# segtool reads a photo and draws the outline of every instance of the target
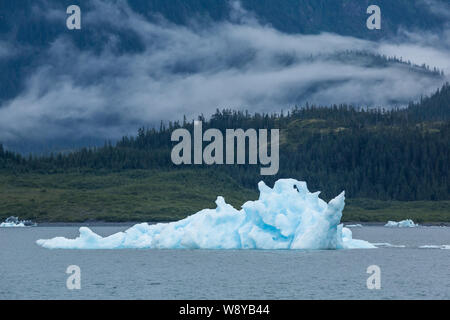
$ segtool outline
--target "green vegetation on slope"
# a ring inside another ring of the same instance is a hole
[[[450,85],[447,84],[434,95],[404,110],[382,111],[364,111],[345,106],[295,108],[286,115],[251,114],[227,110],[219,111],[209,120],[199,117],[203,124],[203,129],[216,128],[223,132],[229,128],[257,129],[264,128],[281,130],[280,151],[280,170],[277,175],[264,177],[264,181],[270,186],[279,178],[293,178],[307,182],[310,190],[320,190],[325,201],[345,190],[350,203],[345,212],[345,220],[378,221],[413,218],[418,221],[449,221],[450,201],[449,167],[450,151]],[[213,201],[221,194],[237,208],[245,201],[257,197],[257,184],[262,178],[258,166],[174,166],[169,158],[173,144],[170,139],[173,129],[184,127],[192,132],[193,124],[185,121],[161,126],[160,130],[140,129],[137,137],[125,137],[115,145],[107,144],[103,148],[85,149],[70,153],[26,158],[0,147],[0,218],[13,215],[40,221],[71,221],[98,220],[117,221],[134,220],[147,221],[179,219],[206,207],[214,207]]]
[[[46,174],[29,173],[15,174],[0,172],[0,221],[12,215],[41,222],[67,222],[108,221],[112,222],[135,221],[139,222],[152,221],[172,221],[181,219],[202,209],[216,207],[214,202],[219,194],[224,196],[226,201],[238,209],[248,200],[255,200],[259,197],[256,191],[240,187],[236,182],[224,175],[218,175],[207,170],[201,172],[192,170],[163,171],[151,170],[130,170],[117,173],[86,172],[82,173]],[[344,212],[344,221],[381,222],[411,218],[419,222],[450,222],[450,201],[421,201],[413,202],[383,201],[367,199],[349,199]]]
[[[225,133],[226,129],[236,128],[249,129],[280,129],[280,170],[276,176],[265,177],[267,183],[272,184],[280,178],[293,178],[307,182],[312,190],[322,190],[324,199],[329,199],[345,189],[349,198],[367,198],[379,200],[418,201],[450,200],[450,120],[450,85],[447,84],[433,96],[416,105],[411,104],[410,109],[386,111],[380,110],[363,111],[344,105],[328,107],[308,106],[302,109],[295,108],[287,114],[252,114],[228,110],[218,111],[208,120],[200,116],[204,131],[214,127]],[[103,170],[109,172],[138,169],[174,171],[182,169],[194,170],[200,174],[207,168],[215,174],[227,175],[243,187],[255,190],[261,178],[259,166],[252,165],[236,166],[176,166],[172,163],[170,153],[175,143],[171,142],[171,134],[174,129],[183,127],[193,132],[193,122],[162,124],[160,129],[141,129],[136,137],[125,137],[115,145],[107,144],[103,147],[92,149],[85,148],[75,152],[44,157],[25,158],[5,150],[0,146],[0,167],[13,172],[61,173],[82,170]]]
[[[256,199],[258,195],[254,191],[242,188],[231,179],[223,175],[213,175],[207,171],[200,172],[189,170],[171,172],[152,170],[135,170],[116,173],[91,173],[37,174],[33,173],[16,175],[4,172],[0,173],[0,220],[12,215],[18,216],[22,219],[30,219],[38,221],[59,222],[81,222],[90,220],[113,221],[157,221],[178,220],[205,208],[215,208],[215,201],[218,195],[223,195],[230,204],[239,207],[249,199]]]
[[[450,222],[450,201],[412,201],[408,202],[396,201],[385,201],[369,199],[347,199],[343,220],[346,221],[373,222],[385,222],[390,220],[399,221],[407,219],[411,219],[418,223],[443,222]]]

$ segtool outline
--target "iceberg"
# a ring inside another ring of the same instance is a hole
[[[36,224],[28,220],[19,220],[19,218],[17,217],[11,216],[4,221],[6,222],[1,223],[0,226],[2,228],[24,227],[27,227],[36,226]]]
[[[344,192],[328,203],[319,198],[320,192],[312,193],[308,191],[306,183],[291,179],[283,179],[277,181],[272,189],[262,182],[258,184],[260,195],[258,200],[246,202],[239,211],[225,202],[224,198],[219,196],[216,201],[217,209],[204,209],[195,214],[177,222],[153,224],[142,223],[134,226],[125,231],[105,237],[96,234],[88,228],[80,227],[80,236],[73,240],[62,237],[37,240],[37,244],[45,248],[54,249],[181,249],[300,249],[308,250],[323,249],[344,249],[377,248],[366,241],[353,239],[351,230],[343,227],[340,223],[345,202]]]
[[[384,226],[387,227],[394,227],[407,228],[418,227],[419,225],[414,223],[412,220],[409,219],[398,222],[392,221],[388,221],[388,223]]]

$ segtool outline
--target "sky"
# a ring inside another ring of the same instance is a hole
[[[430,94],[448,80],[411,71],[404,65],[391,65],[380,68],[342,58],[339,53],[349,50],[396,56],[419,65],[424,63],[450,74],[450,26],[437,35],[419,31],[400,30],[398,36],[376,42],[328,33],[315,35],[285,34],[259,22],[258,17],[242,8],[238,1],[230,2],[231,12],[229,21],[206,23],[194,21],[188,26],[175,25],[161,18],[151,21],[130,9],[124,1],[92,0],[93,6],[88,12],[82,12],[82,32],[111,25],[125,32],[132,31],[143,45],[143,50],[135,52],[120,51],[121,41],[113,32],[107,33],[107,46],[100,51],[76,48],[69,33],[62,34],[46,48],[41,63],[29,75],[20,94],[0,106],[0,141],[7,145],[26,140],[40,142],[57,138],[73,140],[91,137],[114,140],[126,135],[133,135],[139,127],[156,125],[162,120],[180,120],[185,114],[189,120],[201,114],[209,117],[216,109],[228,108],[258,112],[277,112],[307,103],[323,105],[346,103],[361,106],[392,108],[401,106],[424,95]],[[450,15],[449,5],[439,1],[425,0],[436,15]],[[0,59],[7,59],[19,50],[15,43],[0,42]],[[49,20],[60,19],[58,10],[53,7],[36,7],[36,13]]]

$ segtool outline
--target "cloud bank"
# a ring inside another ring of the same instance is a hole
[[[46,140],[56,137],[70,139],[92,137],[103,139],[116,139],[125,134],[133,134],[139,126],[156,124],[161,120],[179,120],[185,115],[191,119],[200,114],[210,115],[218,108],[232,108],[257,112],[274,112],[307,102],[322,105],[345,103],[359,106],[386,107],[399,106],[422,95],[431,93],[443,83],[444,79],[419,72],[413,72],[406,65],[390,63],[376,66],[369,56],[349,55],[348,50],[401,57],[418,64],[424,63],[444,70],[450,75],[450,31],[443,30],[443,37],[430,37],[426,34],[405,32],[401,40],[375,42],[325,33],[317,35],[293,35],[285,34],[259,22],[255,16],[247,12],[236,2],[231,3],[232,13],[229,22],[193,22],[188,26],[175,25],[156,17],[152,22],[131,10],[124,1],[93,0],[91,9],[83,14],[83,32],[110,26],[137,36],[144,49],[131,53],[124,53],[119,49],[124,45],[114,32],[107,32],[107,46],[100,51],[78,49],[73,43],[70,32],[60,37],[50,45],[42,55],[42,63],[26,80],[25,89],[20,95],[0,106],[0,141],[11,142],[26,139]],[[49,12],[48,19],[55,19],[55,9],[50,8]]]

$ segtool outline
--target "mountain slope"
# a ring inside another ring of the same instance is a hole
[[[254,129],[265,128],[276,128],[281,130],[280,147],[280,170],[276,176],[261,177],[258,166],[176,166],[172,164],[170,154],[172,146],[171,131],[182,126],[193,132],[193,123],[170,123],[168,127],[162,125],[160,130],[150,129],[140,129],[137,137],[125,137],[114,146],[109,143],[103,147],[44,157],[25,158],[0,148],[0,167],[12,172],[69,173],[75,171],[100,171],[113,172],[137,169],[162,169],[172,171],[190,169],[202,172],[206,168],[231,177],[244,188],[255,189],[258,182],[263,178],[269,184],[280,178],[292,178],[307,181],[313,190],[321,190],[326,200],[345,190],[349,198],[368,198],[380,200],[400,200],[404,201],[427,200],[450,200],[450,170],[448,160],[450,156],[450,107],[448,93],[450,86],[446,85],[434,95],[425,99],[410,110],[378,111],[360,110],[343,105],[326,108],[310,106],[290,111],[287,115],[253,114],[228,110],[218,111],[209,121],[201,117],[203,129],[216,128],[223,132],[230,128]],[[420,116],[433,109],[439,110],[439,121],[423,120]]]
[[[383,27],[381,31],[369,31],[365,26],[367,1],[287,0],[283,1],[255,0],[232,1],[200,0],[170,0],[129,1],[83,0],[78,2],[82,10],[82,31],[68,31],[65,25],[66,7],[72,2],[52,0],[0,1],[0,140],[11,149],[24,153],[32,152],[40,154],[55,151],[73,150],[82,146],[99,146],[106,139],[117,140],[124,134],[134,132],[141,126],[157,127],[160,120],[169,121],[181,120],[183,113],[191,118],[201,113],[211,117],[216,107],[240,110],[251,108],[253,112],[272,112],[309,102],[322,105],[349,104],[360,106],[396,108],[431,92],[445,80],[439,69],[446,68],[444,42],[435,40],[445,31],[444,14],[436,14],[436,0],[394,1],[381,0],[376,3],[382,7]],[[408,42],[395,37],[400,29],[409,31]],[[419,60],[405,63],[397,58],[410,59],[410,54]],[[423,63],[423,58],[432,68],[414,66]],[[431,33],[435,36],[428,40],[421,32]],[[344,37],[333,34],[317,34],[324,31],[353,37]],[[160,20],[158,13],[176,25]],[[360,39],[384,39],[379,42]]]

